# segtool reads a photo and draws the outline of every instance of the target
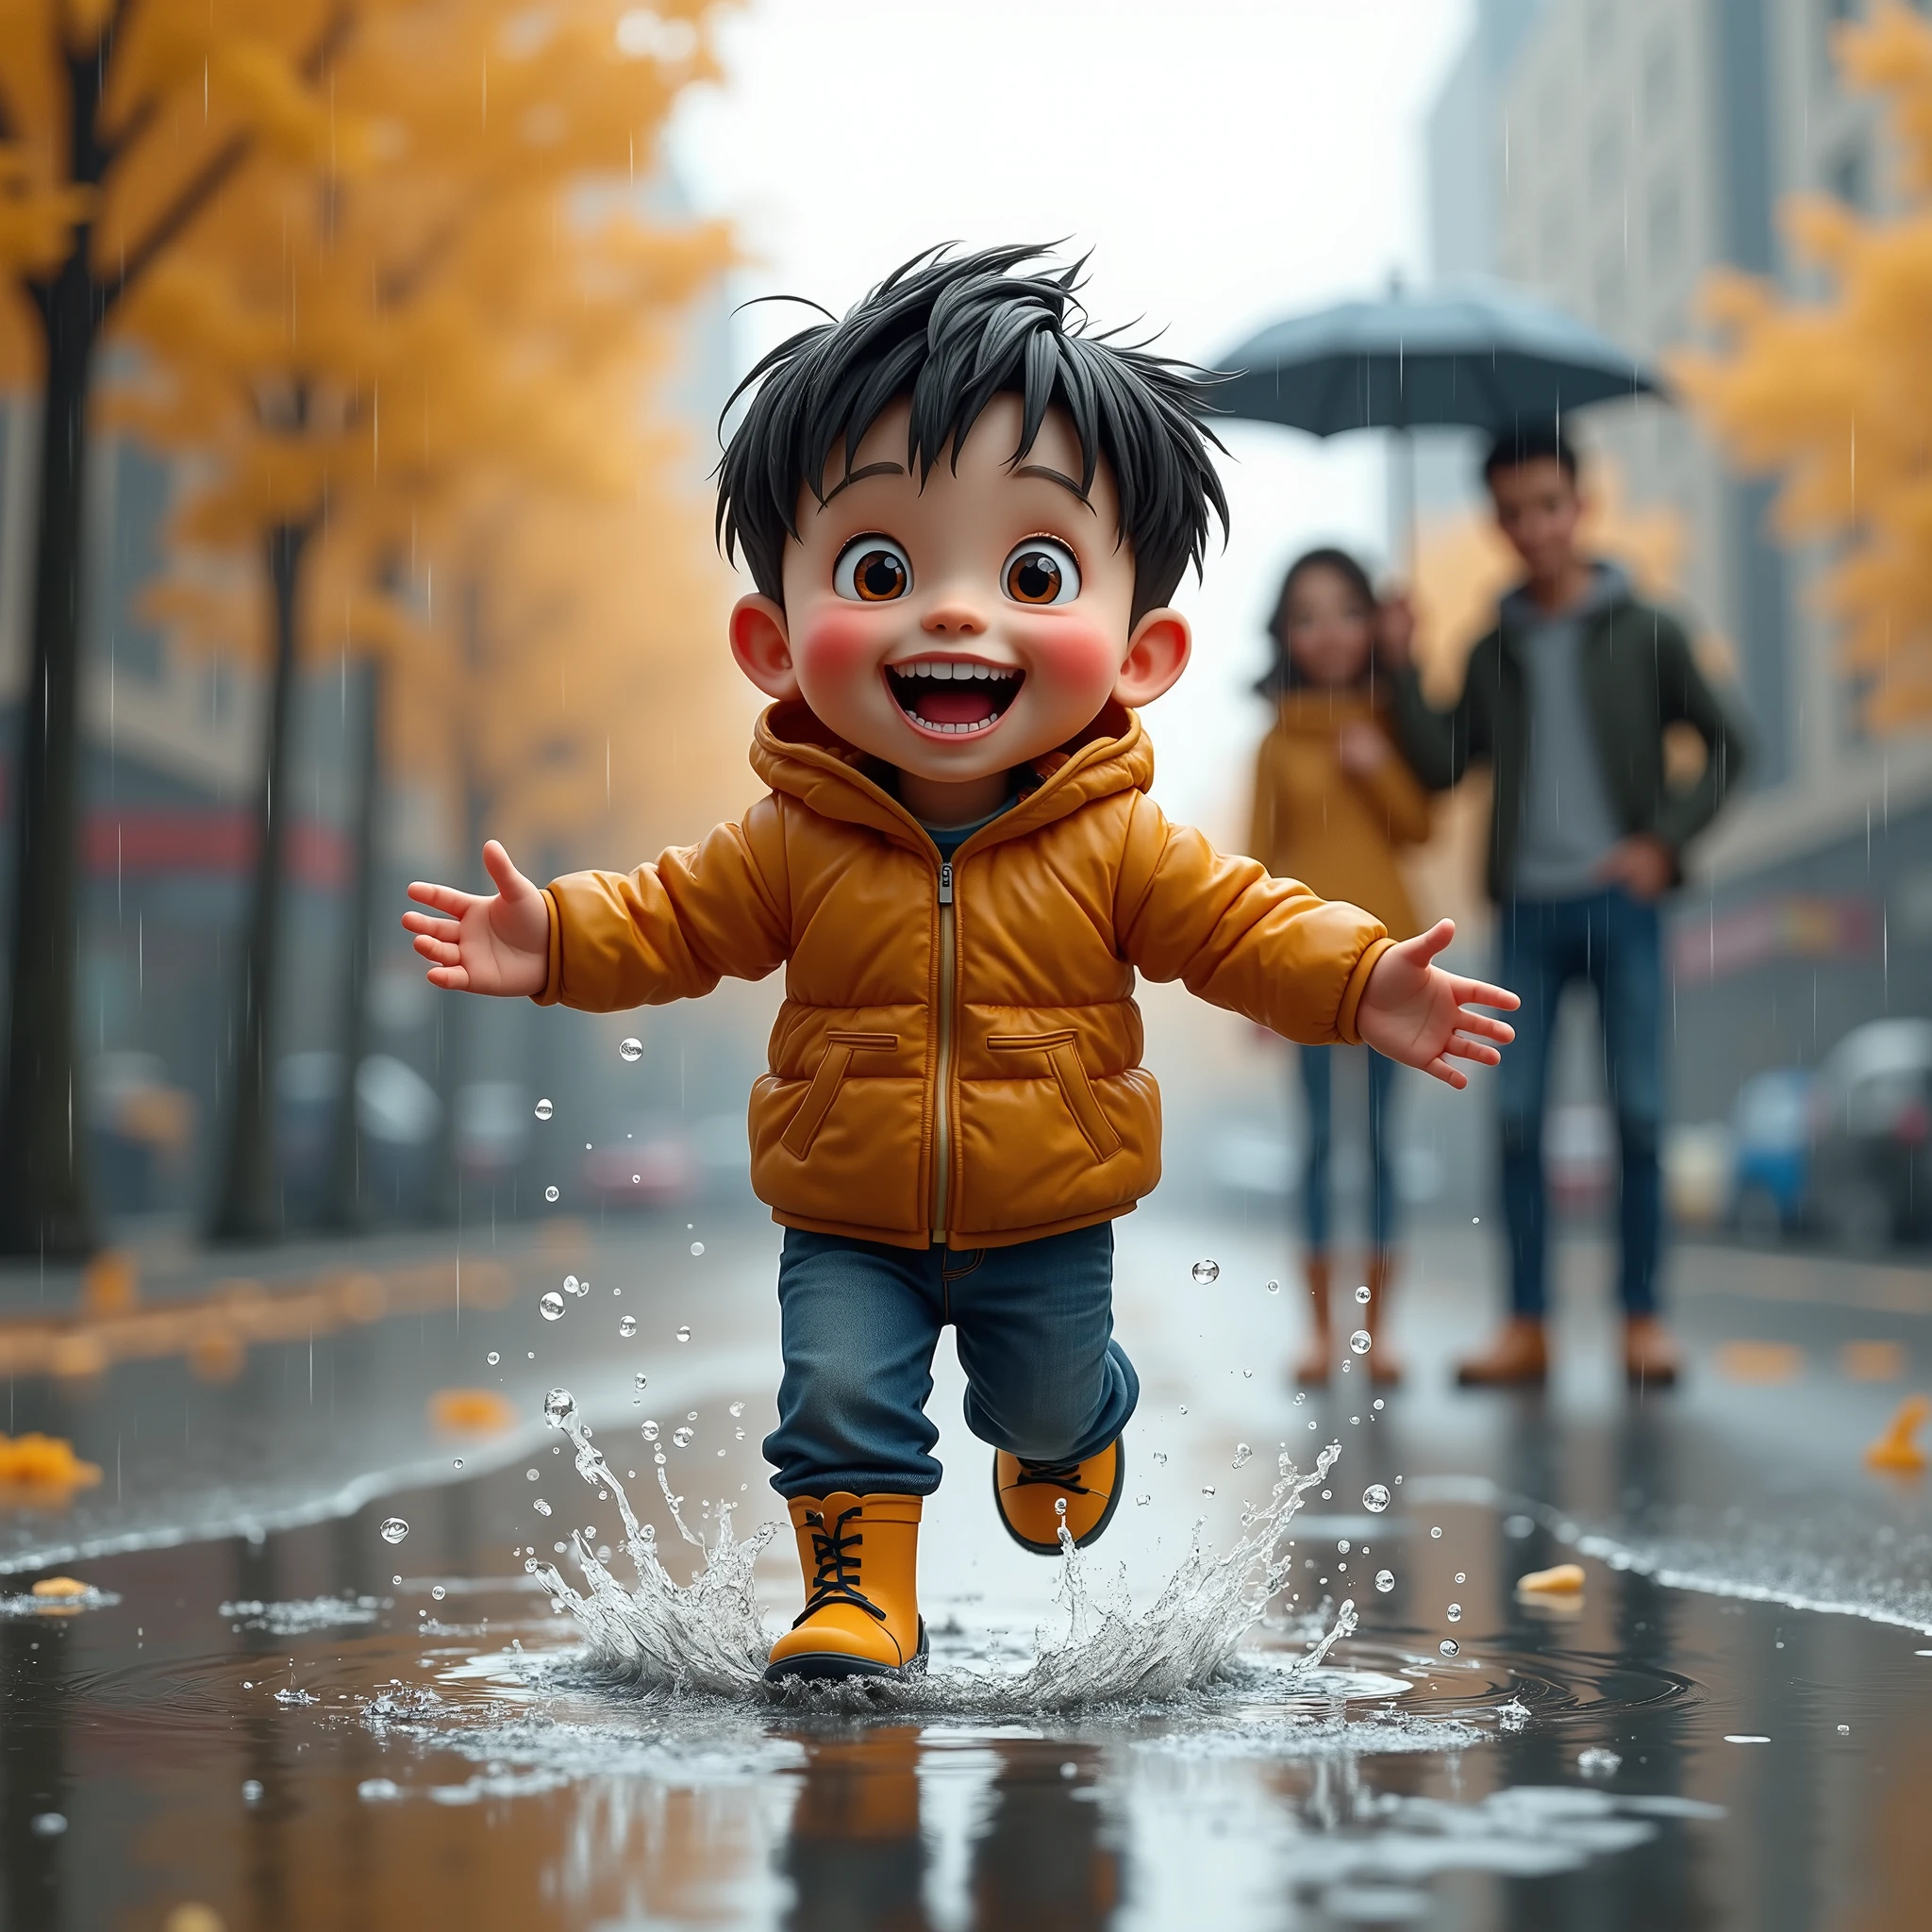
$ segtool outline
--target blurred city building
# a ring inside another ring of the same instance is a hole
[[[1477,0],[1471,38],[1436,101],[1427,134],[1432,263],[1437,274],[1489,273],[1538,291],[1651,360],[1698,335],[1697,292],[1705,272],[1726,263],[1809,293],[1783,242],[1777,206],[1791,192],[1821,192],[1881,215],[1896,192],[1874,105],[1842,88],[1831,50],[1832,32],[1867,10],[1857,0]],[[1746,1079],[1783,1065],[1815,1065],[1860,1022],[1932,1010],[1932,743],[1919,736],[1874,740],[1860,722],[1857,690],[1840,671],[1830,627],[1807,594],[1824,558],[1774,541],[1769,521],[1773,485],[1730,473],[1694,418],[1664,404],[1593,411],[1579,439],[1610,467],[1632,504],[1668,507],[1683,526],[1682,596],[1712,656],[1735,676],[1759,748],[1749,790],[1701,845],[1674,918],[1676,1113],[1685,1122],[1723,1120]],[[1478,488],[1472,444],[1438,440],[1423,473],[1424,508],[1466,505]]]

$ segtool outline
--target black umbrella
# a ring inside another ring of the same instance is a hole
[[[1324,437],[1354,429],[1461,425],[1496,433],[1516,425],[1555,423],[1571,410],[1602,401],[1666,391],[1650,367],[1564,312],[1504,284],[1471,276],[1413,295],[1395,282],[1383,299],[1353,301],[1273,325],[1221,359],[1231,377],[1216,390],[1216,406],[1233,416],[1279,423]]]

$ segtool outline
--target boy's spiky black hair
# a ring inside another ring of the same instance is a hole
[[[1114,339],[1118,332],[1089,333],[1077,293],[1083,263],[1015,273],[1048,253],[1038,245],[1008,245],[959,256],[929,249],[900,266],[844,316],[802,329],[761,359],[735,391],[725,412],[749,391],[751,402],[720,463],[716,530],[727,557],[741,553],[760,591],[781,602],[784,544],[798,538],[797,510],[802,489],[824,500],[826,462],[841,445],[846,463],[878,416],[898,398],[910,397],[908,467],[923,483],[943,452],[957,467],[958,448],[995,394],[1021,396],[1024,425],[1012,462],[1025,458],[1050,408],[1062,409],[1081,447],[1083,493],[1105,460],[1118,491],[1122,539],[1134,554],[1133,620],[1168,603],[1189,564],[1201,568],[1211,508],[1226,532],[1228,508],[1208,449],[1223,447],[1205,424],[1209,374]]]

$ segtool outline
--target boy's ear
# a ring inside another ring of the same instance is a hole
[[[1188,665],[1191,651],[1191,633],[1187,620],[1176,610],[1162,608],[1145,613],[1134,628],[1112,695],[1124,705],[1136,708],[1146,705],[1165,693],[1177,681]]]
[[[790,648],[786,616],[781,604],[756,592],[739,599],[729,618],[729,638],[733,657],[746,677],[770,697],[780,702],[797,699],[801,692]]]

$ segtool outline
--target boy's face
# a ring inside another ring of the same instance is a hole
[[[1489,481],[1498,525],[1534,578],[1551,582],[1562,576],[1575,556],[1577,527],[1583,506],[1577,486],[1555,457],[1539,457],[1494,471]]]
[[[1175,611],[1150,611],[1130,628],[1135,562],[1119,537],[1117,494],[1104,463],[1082,500],[1078,441],[1057,411],[1049,414],[1024,461],[1011,463],[1023,422],[1019,398],[1001,394],[981,414],[954,464],[943,456],[923,486],[906,470],[908,405],[897,403],[876,420],[856,451],[848,483],[841,451],[827,465],[825,504],[802,491],[799,541],[786,546],[782,607],[762,595],[742,598],[731,616],[733,654],[756,685],[776,699],[799,696],[842,740],[919,777],[941,783],[975,780],[1023,765],[1063,743],[1093,720],[1109,696],[1142,705],[1171,687],[1188,661],[1189,627]]]

